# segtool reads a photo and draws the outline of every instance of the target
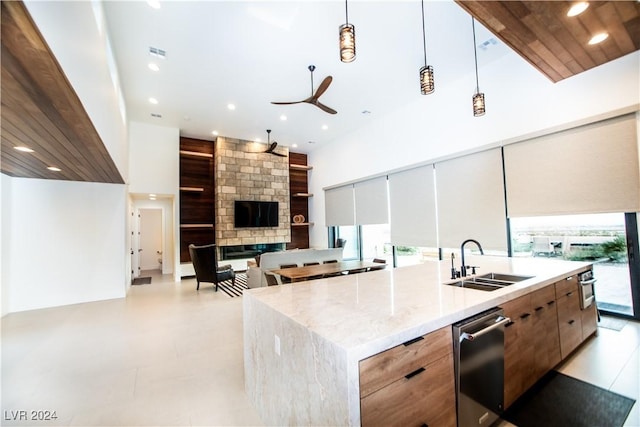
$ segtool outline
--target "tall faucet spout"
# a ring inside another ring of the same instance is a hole
[[[482,256],[484,253],[481,245],[477,240],[471,239],[466,239],[461,245],[461,275],[462,277],[466,277],[466,268],[464,252],[465,245],[468,243],[475,243],[479,250]]]

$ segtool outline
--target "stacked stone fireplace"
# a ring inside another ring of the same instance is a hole
[[[284,244],[291,240],[290,223],[289,172],[288,157],[282,157],[263,152],[268,147],[264,144],[224,137],[217,137],[215,159],[216,240],[218,247],[236,247],[244,245],[251,246],[265,244]],[[234,204],[235,200],[262,201],[277,201],[279,205],[278,227],[243,228],[234,228]],[[277,152],[286,153],[287,149],[278,147]]]

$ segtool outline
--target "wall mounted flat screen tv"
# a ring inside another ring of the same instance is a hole
[[[267,202],[261,201],[235,201],[234,212],[234,226],[237,228],[262,227],[277,227],[279,214],[278,209],[278,202],[271,201]]]

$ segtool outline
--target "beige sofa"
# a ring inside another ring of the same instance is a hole
[[[304,263],[313,262],[323,263],[324,261],[333,260],[342,261],[343,257],[343,248],[329,248],[327,249],[299,249],[277,252],[270,252],[260,255],[260,267],[250,262],[247,268],[247,283],[250,288],[263,287],[267,285],[263,272],[280,268],[280,265],[287,264],[296,264],[302,267]]]

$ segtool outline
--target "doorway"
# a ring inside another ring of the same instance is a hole
[[[162,227],[163,221],[163,213],[161,208],[146,208],[139,210],[139,246],[138,250],[139,264],[139,271],[147,271],[151,270],[161,272],[162,268],[163,236],[163,231]]]

